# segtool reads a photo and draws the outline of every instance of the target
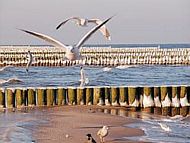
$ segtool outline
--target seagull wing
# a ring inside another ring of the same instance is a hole
[[[20,29],[18,30],[20,30],[27,33],[37,37],[48,42],[52,45],[56,47],[61,47],[66,49],[67,47],[67,46],[56,40],[51,37],[44,34],[39,33],[31,31]]]
[[[99,29],[101,33],[105,36],[107,40],[111,40],[111,37],[109,32],[105,25],[104,25]],[[91,23],[89,22],[97,24],[98,25],[102,23],[103,22],[99,19],[89,19],[88,22]]]
[[[63,25],[69,21],[74,19],[78,21],[79,24],[81,21],[82,20],[78,17],[72,17],[70,18],[69,18],[59,24],[56,28],[57,29],[58,29]]]
[[[85,42],[86,41],[90,38],[90,36],[94,33],[105,24],[110,20],[113,16],[109,18],[105,20],[105,21],[91,29],[87,34],[83,36],[81,40],[80,40],[76,46],[76,47],[80,48]]]
[[[71,18],[67,19],[59,24],[56,28],[56,30],[59,29],[59,28],[70,20],[70,19]]]

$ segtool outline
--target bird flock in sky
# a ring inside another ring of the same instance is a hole
[[[57,29],[58,29],[66,23],[71,20],[75,20],[77,25],[84,27],[88,25],[89,23],[93,23],[97,25],[94,27],[82,37],[80,41],[75,45],[74,46],[72,45],[67,46],[59,41],[47,35],[39,33],[32,31],[22,29],[18,29],[24,32],[32,35],[48,42],[55,47],[64,48],[66,53],[65,54],[65,60],[73,61],[76,60],[80,60],[82,57],[80,53],[80,49],[87,40],[98,30],[104,35],[107,40],[111,40],[111,37],[109,32],[105,24],[112,19],[113,15],[112,17],[105,19],[107,20],[101,21],[101,20],[96,18],[94,19],[88,19],[76,17],[71,17],[65,20],[59,24],[56,28]],[[32,64],[32,62],[34,59],[30,51],[28,51],[28,53],[27,57],[28,61],[26,66],[26,70],[28,73],[29,69],[29,68]],[[83,68],[81,68],[81,75],[83,75],[80,80],[81,82],[81,86],[86,85],[84,84],[89,82],[88,81],[88,79],[84,79],[85,76],[84,75]],[[87,82],[85,82],[86,80]]]

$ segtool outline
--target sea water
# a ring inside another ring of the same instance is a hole
[[[13,112],[11,111],[6,111],[5,113],[1,113],[0,111],[0,143],[30,143],[35,142],[35,139],[33,139],[32,134],[32,132],[35,132],[36,128],[40,125],[42,125],[48,122],[48,119],[43,117],[46,114],[47,110],[35,110],[29,111],[26,109],[27,110]]]
[[[121,85],[128,86],[142,86],[146,85],[150,86],[171,85],[189,85],[190,81],[190,66],[182,65],[177,65],[173,66],[167,65],[136,65],[132,66],[107,67],[84,66],[84,70],[87,77],[89,81],[87,85],[90,86],[123,86]],[[7,69],[0,71],[0,87],[45,87],[50,86],[54,87],[59,86],[80,86],[80,66],[75,66],[71,67],[30,67],[28,74],[24,67],[10,67]],[[4,82],[10,79],[15,79],[10,82]]]
[[[142,129],[143,130],[145,134],[144,136],[136,137],[126,137],[126,138],[134,141],[153,142],[158,143],[156,142],[163,143],[190,143],[190,116],[184,117],[177,115],[173,117],[155,117],[157,116],[151,117],[151,116],[147,114],[140,119],[140,122],[138,122],[134,124],[126,125],[127,127],[138,128]],[[164,128],[160,126],[165,126],[170,129],[168,130],[167,130]]]

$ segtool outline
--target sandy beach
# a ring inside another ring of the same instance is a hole
[[[96,107],[92,106],[65,106],[61,107],[58,107],[46,109],[48,110],[45,115],[44,113],[40,118],[48,120],[48,124],[43,124],[39,126],[34,130],[33,131],[33,136],[34,142],[43,143],[50,143],[54,142],[59,143],[85,143],[87,140],[86,135],[87,133],[91,133],[94,139],[98,142],[100,142],[100,138],[96,135],[98,130],[104,125],[107,125],[109,128],[109,133],[107,137],[105,138],[105,142],[107,143],[134,142],[132,141],[122,139],[122,137],[135,136],[140,136],[144,134],[143,130],[132,128],[125,127],[122,125],[138,122],[137,120],[125,117],[123,117],[115,115],[107,114],[99,112]]]

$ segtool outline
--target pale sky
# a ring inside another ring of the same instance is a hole
[[[33,45],[38,44],[42,45],[45,44],[50,44],[30,35],[23,33],[15,28],[20,28],[46,34],[56,39],[65,44],[76,44],[94,25],[92,24],[85,28],[79,27],[72,22],[69,22],[57,31],[55,28],[58,24],[67,18],[73,16],[79,16],[85,18],[98,18],[103,20],[111,16],[117,14],[114,18],[106,24],[111,34],[112,41],[107,41],[98,30],[85,44],[103,44],[122,43],[126,44],[135,43],[186,43],[190,43],[190,0],[0,0],[0,45]]]

